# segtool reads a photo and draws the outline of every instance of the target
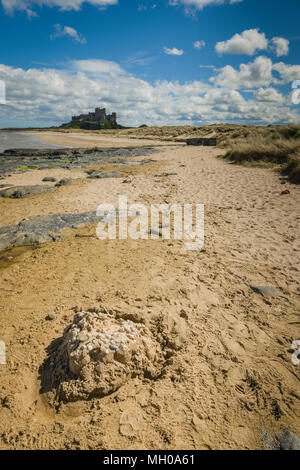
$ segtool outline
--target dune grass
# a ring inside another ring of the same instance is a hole
[[[300,183],[300,126],[288,126],[269,128],[248,128],[247,134],[241,132],[237,135],[232,135],[223,141],[222,145],[229,149],[224,157],[236,163],[261,164],[267,164],[278,165],[279,171],[283,174],[287,175],[294,183]]]

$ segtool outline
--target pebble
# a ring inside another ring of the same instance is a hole
[[[78,340],[81,342],[87,341],[88,340],[88,336],[84,333],[82,332],[78,334]]]
[[[50,313],[46,316],[46,320],[48,321],[52,321],[56,318],[54,313]]]
[[[61,180],[57,183],[56,184],[56,185],[54,186],[59,187],[71,184],[72,183],[72,179],[68,178],[67,179],[63,179]]]

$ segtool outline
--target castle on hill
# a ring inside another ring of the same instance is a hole
[[[77,116],[73,116],[72,119],[72,123],[77,122],[81,123],[90,122],[96,122],[103,125],[108,122],[112,127],[118,126],[117,125],[117,115],[114,111],[112,114],[106,114],[106,109],[104,108],[97,108],[96,107],[95,112],[91,112],[87,114],[82,114]]]

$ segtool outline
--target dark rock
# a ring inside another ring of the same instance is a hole
[[[88,179],[98,179],[113,178],[117,178],[121,177],[121,173],[117,171],[113,172],[109,172],[105,173],[97,172],[93,173],[88,176]]]
[[[11,187],[0,191],[0,197],[7,198],[18,199],[28,197],[47,192],[52,191],[52,187],[48,186],[34,185],[36,186],[21,186]]]
[[[66,178],[68,179],[63,179],[59,181],[59,182],[55,184],[55,187],[59,187],[68,185],[72,183],[72,179],[70,178]]]
[[[92,224],[102,219],[97,216],[95,211],[78,214],[59,214],[35,217],[28,219],[23,219],[20,223],[8,226],[0,227],[0,251],[19,246],[27,246],[49,242],[62,238],[60,234],[61,231],[67,228],[77,228]]]
[[[278,295],[278,290],[271,286],[262,286],[252,285],[250,286],[253,291],[267,297],[273,297],[277,295]]]
[[[46,177],[41,181],[46,182],[56,182],[56,178],[52,177]]]
[[[273,398],[271,406],[272,414],[277,421],[280,420],[283,415],[283,412],[277,400]]]

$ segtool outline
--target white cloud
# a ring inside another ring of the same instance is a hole
[[[188,9],[190,8],[194,8],[197,10],[201,10],[207,6],[212,5],[232,4],[239,3],[240,3],[244,0],[169,0],[169,4],[172,6],[184,5],[183,6]]]
[[[290,44],[289,40],[286,39],[281,37],[274,37],[271,41],[271,47],[274,51],[276,53],[277,57],[283,56],[287,56],[289,53],[289,44]]]
[[[240,34],[235,34],[232,38],[227,41],[219,42],[216,44],[215,49],[218,53],[223,54],[225,53],[230,54],[240,54],[253,55],[259,50],[266,50],[268,46],[268,41],[264,33],[260,33],[258,29],[251,29],[245,31]]]
[[[183,84],[173,81],[159,81],[152,83],[137,78],[123,70],[118,63],[92,59],[88,60],[68,62],[64,70],[46,68],[25,70],[0,64],[0,79],[7,83],[7,105],[0,106],[0,123],[4,126],[17,121],[20,125],[27,126],[37,122],[41,125],[58,124],[69,121],[72,115],[92,110],[97,106],[104,106],[110,111],[117,111],[119,122],[125,125],[139,125],[143,123],[160,125],[183,124],[201,124],[209,122],[230,122],[266,124],[282,122],[294,122],[299,121],[298,109],[291,109],[277,100],[274,91],[257,91],[257,99],[246,99],[236,90],[230,88],[218,87],[198,81]],[[253,85],[254,80],[250,80],[248,75],[249,85]]]
[[[239,34],[235,34],[232,38],[226,41],[218,42],[215,47],[216,52],[220,54],[245,54],[250,56],[255,54],[259,51],[269,51],[275,53],[277,57],[289,55],[289,40],[281,37],[275,37],[270,40],[266,38],[265,34],[259,32],[259,29],[249,29],[251,30],[246,30]]]
[[[254,94],[255,97],[257,101],[271,103],[277,103],[281,104],[284,103],[285,99],[282,94],[278,92],[275,88],[270,87],[268,88],[259,88]]]
[[[78,11],[84,3],[89,3],[93,5],[101,8],[106,7],[112,5],[118,4],[118,0],[1,0],[2,5],[6,13],[12,14],[17,10],[22,11],[26,11],[30,16],[35,15],[32,9],[36,6],[40,7],[44,6],[53,7],[58,7],[62,10],[74,10]]]
[[[87,43],[85,37],[81,34],[77,32],[77,30],[69,26],[64,26],[63,28],[60,24],[56,24],[55,26],[54,24],[55,32],[50,36],[52,40],[53,39],[60,37],[65,37],[63,36],[69,37],[73,39],[77,42],[83,44]]]
[[[300,79],[300,65],[289,65],[282,62],[278,63],[273,65],[273,70],[277,71],[280,75],[282,80],[286,83],[292,82],[292,81]]]
[[[122,69],[120,65],[115,62],[97,59],[91,59],[87,60],[76,60],[69,62],[72,69],[79,72],[83,72],[89,74],[89,76],[97,77],[98,76],[103,78],[107,77],[119,77],[124,75],[128,75],[126,71]]]
[[[171,48],[164,47],[164,50],[165,54],[171,55],[180,56],[184,54],[184,50],[175,48],[175,47],[171,49]]]
[[[200,49],[204,47],[205,47],[206,44],[204,40],[200,40],[195,42],[194,43],[194,48],[196,49]]]
[[[213,77],[211,80],[215,85],[222,86],[227,88],[236,89],[269,86],[274,80],[272,73],[272,69],[273,65],[271,59],[263,56],[260,56],[253,62],[246,64],[240,64],[239,70],[234,69],[232,66],[228,65],[222,68],[216,77]]]
[[[217,75],[209,79],[211,82],[218,86],[234,89],[257,88],[263,88],[268,87],[272,84],[281,84],[290,83],[296,80],[300,80],[300,65],[291,65],[281,62],[273,64],[270,58],[263,56],[259,56],[252,62],[245,64],[241,63],[238,70],[229,65],[219,69]],[[274,72],[279,73],[279,79]],[[260,92],[258,96],[262,96],[262,92]]]

